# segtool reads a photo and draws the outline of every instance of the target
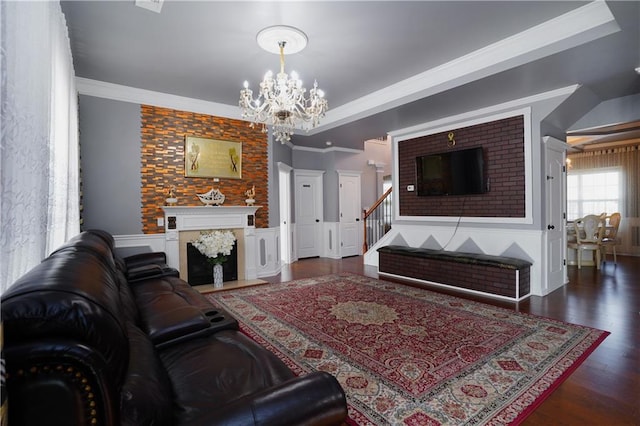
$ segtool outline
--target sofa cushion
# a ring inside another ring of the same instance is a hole
[[[208,412],[217,410],[226,404],[247,395],[264,390],[295,377],[285,364],[273,354],[240,332],[232,330],[224,330],[209,336],[193,339],[182,344],[168,347],[158,351],[159,355],[171,381],[175,396],[175,410],[178,416],[175,423],[184,424],[198,424],[197,420],[207,416]]]
[[[508,257],[483,254],[462,252],[438,250],[424,248],[393,245],[389,245],[376,249],[380,253],[390,253],[419,258],[428,259],[440,260],[452,262],[495,267],[497,268],[518,270],[530,267],[532,263],[526,260]]]
[[[159,359],[149,338],[138,328],[132,324],[127,324],[130,348],[129,363],[121,393],[121,425],[142,426],[149,425],[158,426],[169,425],[173,423],[172,407],[173,395],[168,377]]]
[[[118,270],[116,273],[121,283],[119,287],[120,297],[122,309],[123,312],[127,321],[136,324],[140,324],[140,318],[137,305],[136,304],[131,290],[126,280],[122,271]]]

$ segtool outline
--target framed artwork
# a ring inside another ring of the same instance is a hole
[[[242,143],[238,142],[218,140],[191,136],[185,136],[185,177],[212,177],[236,179],[242,179]]]

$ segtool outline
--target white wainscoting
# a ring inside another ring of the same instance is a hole
[[[337,259],[341,259],[340,242],[340,222],[323,222],[323,229],[322,233],[323,237],[323,251],[322,257]]]
[[[139,250],[139,252],[165,252],[165,236],[164,232],[159,234],[146,234],[124,235],[114,235],[115,245],[116,248],[128,248],[132,252]]]
[[[255,253],[256,259],[255,264],[257,277],[273,276],[279,274],[281,269],[280,242],[280,230],[278,226],[277,228],[259,228],[255,229],[255,250],[249,250]],[[136,252],[166,252],[166,238],[164,233],[158,234],[115,235],[114,236],[116,248],[129,249],[132,255]]]
[[[255,264],[257,277],[263,277],[276,275],[280,273],[281,267],[280,242],[280,227],[274,228],[258,228],[255,230],[256,256]]]
[[[538,230],[524,230],[489,228],[473,228],[467,227],[455,229],[455,226],[403,225],[393,224],[392,229],[367,252],[364,257],[364,265],[379,267],[377,247],[389,245],[401,245],[413,247],[421,247],[438,249],[446,245],[445,251],[458,251],[511,257],[523,259],[532,262],[530,272],[531,295],[544,296],[552,290],[548,288],[543,246],[544,236],[543,232]]]
[[[291,231],[291,249],[292,253],[291,260],[292,263],[298,261],[297,246],[297,228],[296,223],[292,223],[290,227]]]

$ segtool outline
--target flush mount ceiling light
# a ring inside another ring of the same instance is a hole
[[[260,90],[258,95],[255,99],[247,81],[244,82],[244,87],[241,91],[239,104],[242,111],[242,118],[252,121],[252,125],[261,124],[263,132],[267,132],[268,126],[271,126],[274,138],[282,143],[289,141],[291,133],[297,128],[307,131],[317,126],[320,118],[324,116],[328,108],[327,100],[315,81],[313,87],[309,92],[309,96],[305,97],[306,90],[294,70],[290,77],[284,70],[284,55],[296,53],[305,48],[308,39],[303,32],[295,28],[287,26],[273,26],[264,29],[257,34],[257,43],[266,51],[280,54],[280,72],[274,77],[272,72],[268,71],[260,84]]]

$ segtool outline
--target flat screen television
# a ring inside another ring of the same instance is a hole
[[[484,158],[482,146],[468,149],[425,155],[416,158],[417,183],[417,195],[422,196],[455,195],[480,194],[486,192],[486,188],[484,172]]]

